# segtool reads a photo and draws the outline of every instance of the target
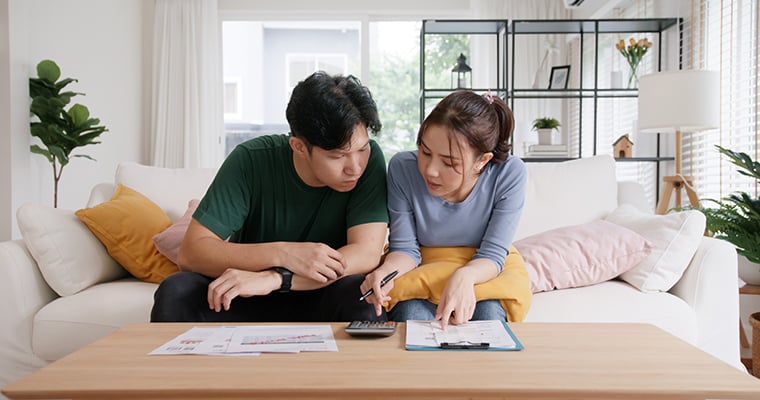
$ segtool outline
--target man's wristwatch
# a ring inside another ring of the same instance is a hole
[[[281,286],[278,291],[281,293],[285,293],[289,292],[291,287],[292,281],[292,272],[282,267],[274,267],[273,269],[278,273],[279,273],[282,278],[282,282]]]

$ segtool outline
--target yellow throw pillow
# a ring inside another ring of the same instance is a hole
[[[171,274],[178,271],[178,267],[158,251],[152,240],[153,236],[163,231],[173,223],[160,207],[138,192],[120,183],[110,200],[90,208],[80,209],[75,213],[105,246],[109,254],[123,267],[135,277],[146,282],[158,283]]]
[[[398,302],[411,299],[426,299],[437,305],[440,301],[440,296],[449,278],[454,271],[469,262],[477,249],[466,247],[421,247],[422,262],[417,268],[401,276],[394,281],[394,286],[389,294],[392,300],[384,305],[387,310],[393,308]],[[506,259],[501,273],[491,280],[475,285],[475,295],[477,301],[492,299],[496,299],[500,301],[507,314],[509,322],[521,322],[526,316],[532,302],[532,293],[530,289],[530,283],[524,260],[513,245]]]

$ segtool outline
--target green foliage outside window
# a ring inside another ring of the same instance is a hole
[[[383,128],[377,140],[384,151],[387,162],[397,152],[416,148],[416,137],[420,122],[419,98],[420,94],[419,71],[420,66],[419,57],[409,58],[387,56],[373,63],[372,79],[370,88],[377,104]],[[459,54],[469,52],[469,35],[428,35],[426,45],[426,83],[428,88],[446,88],[450,86],[450,72]]]

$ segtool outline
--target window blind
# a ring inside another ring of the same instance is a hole
[[[734,150],[747,153],[757,160],[760,150],[758,143],[758,132],[760,113],[760,106],[758,57],[760,8],[756,0],[693,0],[692,5],[690,31],[691,41],[685,59],[685,68],[715,70],[720,72],[720,129],[686,134],[683,141],[684,172],[695,177],[695,188],[700,198],[718,199],[737,191],[744,191],[758,196],[757,182],[736,172],[736,168],[716,150],[715,144]]]

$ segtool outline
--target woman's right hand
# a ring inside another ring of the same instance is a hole
[[[393,267],[383,264],[370,273],[366,275],[364,280],[360,287],[361,293],[363,294],[372,289],[373,293],[365,299],[366,302],[374,305],[375,310],[378,317],[382,314],[382,304],[387,301],[391,300],[391,298],[388,294],[394,286],[394,278],[381,287],[381,280],[387,276],[395,270]]]

